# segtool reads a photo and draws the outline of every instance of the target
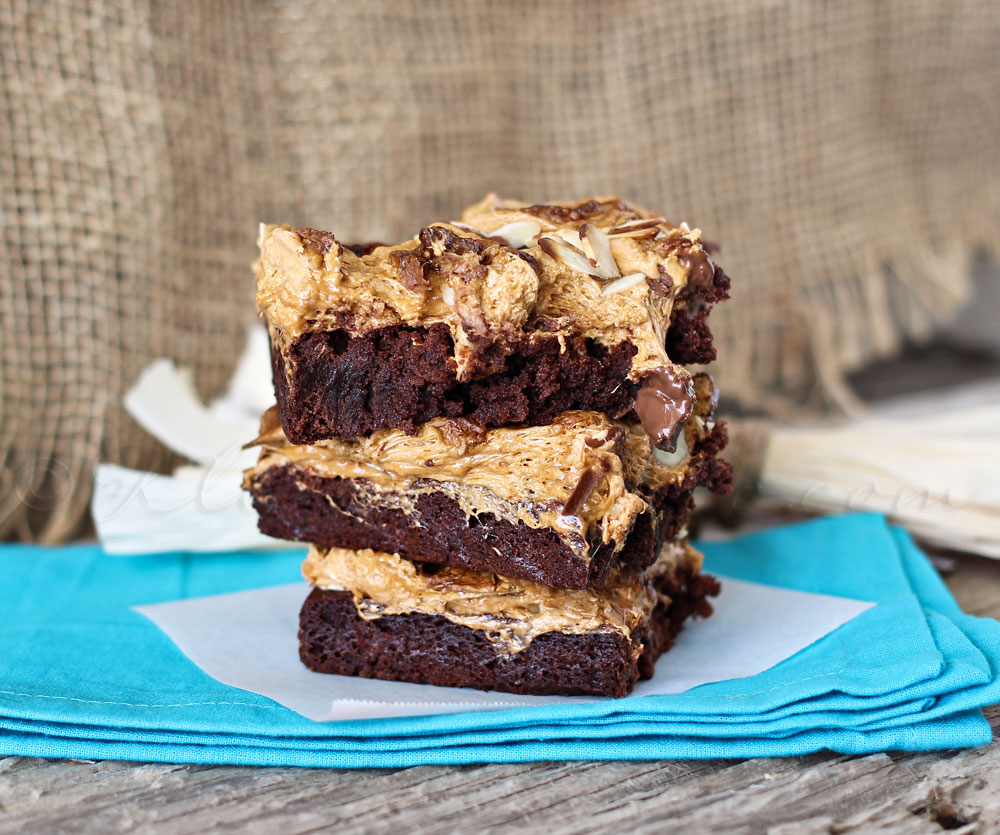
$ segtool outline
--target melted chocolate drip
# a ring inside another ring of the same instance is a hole
[[[716,269],[704,249],[694,250],[688,249],[679,255],[679,260],[689,271],[687,286],[695,291],[702,292],[707,291],[712,285]]]
[[[685,422],[693,414],[694,402],[694,392],[690,378],[671,369],[664,368],[648,372],[636,396],[635,409],[643,426],[655,446],[669,452],[675,451],[678,438]]]
[[[658,242],[655,249],[665,256],[675,252],[680,263],[687,268],[689,273],[685,290],[688,295],[699,292],[706,292],[712,288],[716,271],[715,267],[709,256],[709,248],[715,245],[703,241],[699,249],[692,249],[692,245],[688,238],[679,234],[675,234],[670,237]]]

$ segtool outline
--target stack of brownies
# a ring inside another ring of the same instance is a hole
[[[688,616],[711,613],[706,597],[719,591],[715,579],[700,573],[701,555],[687,543],[687,525],[698,486],[725,493],[731,484],[730,467],[716,456],[726,442],[724,423],[714,421],[716,394],[710,376],[683,368],[715,359],[706,319],[712,304],[728,296],[729,279],[711,261],[699,233],[612,197],[572,204],[530,205],[489,196],[453,222],[431,224],[405,244],[344,246],[328,231],[262,226],[256,298],[270,330],[277,407],[262,418],[259,461],[244,478],[266,534],[312,544],[303,571],[313,588],[300,613],[300,655],[307,667],[322,672],[533,694],[626,695],[668,647]]]

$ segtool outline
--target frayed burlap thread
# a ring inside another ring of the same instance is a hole
[[[217,393],[233,367],[253,301],[249,270],[258,220],[328,228],[345,240],[394,240],[493,191],[533,201],[615,192],[698,226],[724,246],[719,259],[734,278],[733,300],[712,314],[720,357],[716,372],[723,391],[749,405],[851,404],[843,371],[930,333],[963,301],[972,251],[995,243],[1000,215],[1000,61],[1000,17],[989,0],[783,3],[768,0],[686,5],[633,1],[487,2],[166,3],[13,0],[0,6],[0,410],[0,535],[55,542],[77,532],[84,518],[92,468],[101,459],[144,468],[165,468],[170,457],[123,414],[120,397],[150,360],[165,355],[192,369],[202,394]]]

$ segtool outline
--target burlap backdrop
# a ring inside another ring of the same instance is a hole
[[[632,2],[392,2],[288,3],[8,2],[0,4],[0,211],[0,397],[2,401],[0,535],[53,540],[73,534],[84,520],[92,466],[100,459],[142,468],[166,465],[165,453],[121,412],[121,395],[150,360],[165,355],[192,369],[203,394],[217,393],[231,371],[253,303],[249,269],[258,220],[324,227],[347,239],[387,239],[411,233],[427,220],[449,217],[490,190],[532,201],[613,191],[700,226],[725,247],[720,258],[734,278],[734,299],[712,317],[721,353],[719,376],[727,392],[749,403],[799,401],[819,389],[838,397],[841,370],[896,347],[902,337],[924,335],[963,298],[967,263],[974,246],[995,241],[1000,213],[997,137],[1000,133],[1000,17],[993,2],[744,2],[727,4]]]

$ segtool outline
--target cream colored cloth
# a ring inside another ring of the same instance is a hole
[[[253,301],[249,272],[258,220],[328,228],[345,240],[398,238],[493,191],[531,201],[616,192],[696,226],[724,246],[718,259],[734,277],[733,300],[714,313],[720,387],[745,402],[780,405],[822,391],[846,401],[841,371],[896,347],[903,336],[924,336],[962,300],[968,257],[976,246],[995,240],[999,214],[1000,20],[993,2],[887,2],[678,4],[641,0],[465,2],[98,3],[18,0],[0,5],[0,535],[54,541],[78,531],[98,459],[138,468],[165,467],[169,457],[121,411],[121,395],[150,361],[163,355],[192,370],[203,396],[218,393],[233,368]]]

